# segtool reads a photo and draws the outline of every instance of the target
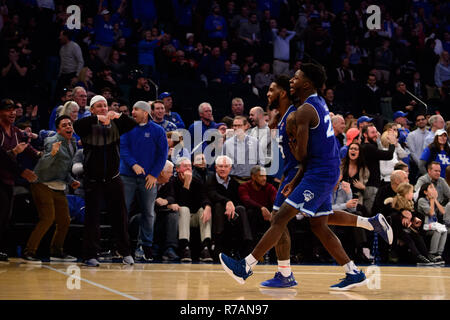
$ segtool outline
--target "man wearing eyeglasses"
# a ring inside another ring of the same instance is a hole
[[[406,139],[407,146],[410,152],[410,166],[412,182],[415,182],[418,176],[419,160],[421,156],[425,146],[424,142],[428,132],[426,128],[427,122],[426,118],[424,114],[417,114],[415,120],[416,129],[409,133]]]
[[[223,155],[226,155],[234,161],[230,175],[240,183],[242,183],[250,180],[251,170],[254,166],[261,163],[259,155],[259,150],[258,139],[247,134],[249,126],[247,119],[243,116],[236,116],[233,121],[234,136],[225,141],[223,149]]]

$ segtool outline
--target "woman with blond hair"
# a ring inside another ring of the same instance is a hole
[[[71,119],[72,125],[78,118],[79,106],[75,101],[69,100],[71,101],[67,101],[64,105],[58,107],[56,111],[57,117],[58,118],[59,116],[66,115],[70,117]],[[73,136],[76,140],[77,146],[80,147],[81,145],[81,141],[79,136],[74,132],[73,131]]]
[[[392,220],[392,225],[394,236],[394,246],[400,241],[407,249],[407,251],[417,265],[435,265],[431,258],[428,255],[428,250],[420,231],[422,224],[422,220],[415,210],[413,198],[414,186],[406,182],[399,185],[396,191],[396,196],[388,198],[384,201],[385,205],[391,205],[391,212],[390,216]]]
[[[95,95],[93,91],[94,85],[92,80],[93,78],[93,73],[89,67],[83,67],[80,71],[78,75],[78,82],[74,85],[83,87],[86,91],[88,96],[93,95]]]

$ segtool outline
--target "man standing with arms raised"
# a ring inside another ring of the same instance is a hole
[[[83,164],[85,175],[84,179],[85,197],[85,231],[83,241],[83,256],[85,265],[92,267],[99,267],[97,256],[100,246],[100,215],[102,202],[104,198],[108,212],[112,217],[113,230],[117,243],[118,254],[123,257],[123,264],[135,264],[130,254],[128,228],[128,220],[124,194],[124,188],[122,180],[119,175],[119,169],[120,159],[119,154],[120,136],[134,128],[137,124],[135,120],[123,114],[108,110],[107,101],[103,96],[98,95],[91,98],[90,109],[92,115],[75,121],[74,126],[76,133],[80,136],[83,146],[84,160]]]

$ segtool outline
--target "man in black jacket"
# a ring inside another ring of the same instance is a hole
[[[211,204],[206,193],[205,184],[198,179],[193,177],[191,160],[186,157],[180,157],[176,164],[176,169],[177,175],[171,179],[171,194],[176,202],[174,210],[179,211],[179,245],[182,262],[191,262],[190,231],[190,227],[198,227],[200,232],[201,247],[200,256],[200,261],[205,262],[213,262],[210,254],[211,240]]]
[[[137,124],[135,120],[123,114],[108,110],[107,101],[103,96],[98,95],[91,98],[90,109],[92,115],[75,121],[74,126],[75,131],[80,137],[83,145],[84,159],[83,165],[84,171],[85,205],[85,229],[83,241],[83,251],[84,261],[87,266],[98,267],[97,255],[100,248],[100,232],[99,228],[102,200],[105,199],[107,210],[112,216],[112,224],[117,244],[117,253],[122,256],[124,264],[133,264],[134,261],[130,254],[130,246],[128,230],[128,217],[125,202],[123,184],[119,174],[120,155],[119,157],[120,136],[134,128]]]
[[[212,227],[213,240],[215,245],[214,253],[214,257],[217,262],[219,253],[227,249],[237,249],[242,256],[246,256],[251,250],[252,243],[253,239],[250,226],[245,207],[241,205],[238,191],[239,185],[234,179],[231,179],[230,174],[232,166],[232,160],[227,156],[223,155],[217,157],[215,162],[216,174],[208,176],[206,185],[208,198],[211,202],[213,210]],[[239,240],[242,245],[238,248],[230,248],[228,233],[229,232],[238,232],[238,236]]]
[[[383,150],[379,149],[377,144],[378,132],[376,128],[372,123],[362,128],[362,134],[363,142],[361,145],[361,153],[370,172],[370,175],[365,187],[363,203],[367,210],[368,210],[369,216],[373,216],[377,212],[371,212],[374,199],[381,182],[380,167],[380,160],[392,160],[396,143],[394,135],[388,135],[389,142],[389,146],[388,150]]]

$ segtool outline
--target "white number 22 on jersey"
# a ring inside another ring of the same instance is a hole
[[[334,136],[334,130],[332,126],[331,119],[329,115],[329,114],[325,116],[324,119],[325,125],[328,121],[327,138],[328,138],[332,136]]]

